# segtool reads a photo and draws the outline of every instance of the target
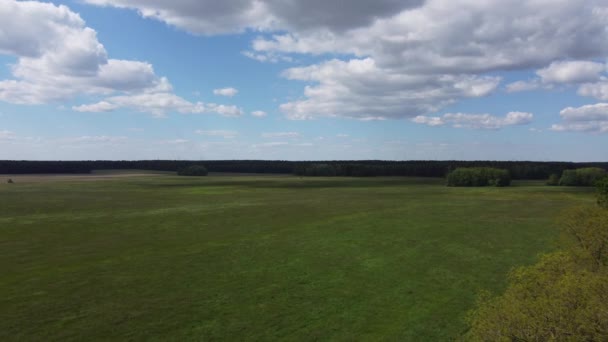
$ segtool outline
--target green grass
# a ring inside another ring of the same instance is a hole
[[[513,266],[533,263],[538,253],[550,250],[559,231],[554,221],[562,209],[593,201],[592,189],[546,187],[540,182],[522,182],[508,188],[447,188],[442,180],[394,178],[352,179],[302,179],[295,177],[222,177],[186,178],[170,177],[126,178],[93,182],[50,182],[26,184],[0,184],[0,339],[41,341],[92,340],[394,340],[433,341],[454,339],[467,327],[462,320],[480,290],[502,291],[507,273]]]

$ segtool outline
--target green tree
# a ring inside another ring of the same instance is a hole
[[[600,180],[596,183],[597,191],[597,202],[599,206],[605,209],[608,209],[608,177],[604,177],[604,178]]]
[[[559,185],[562,186],[575,186],[579,185],[578,183],[577,174],[576,170],[564,170],[561,177],[559,181]]]
[[[595,207],[574,209],[563,218],[565,243],[562,251],[542,256],[537,264],[516,269],[509,274],[509,286],[502,295],[495,297],[485,294],[481,296],[476,307],[469,315],[470,329],[463,338],[468,341],[608,341],[608,211]]]
[[[557,174],[551,174],[548,179],[546,184],[550,186],[555,186],[559,185],[560,176]]]
[[[448,174],[447,179],[447,186],[494,186],[501,187],[510,185],[511,178],[508,170],[485,167],[478,167],[474,168],[458,168]]]
[[[183,168],[178,171],[178,175],[183,176],[206,176],[208,175],[208,171],[205,166],[199,165],[193,165]]]
[[[585,168],[581,168],[574,170],[564,170],[564,171],[560,180],[560,185],[573,186],[594,186],[596,182],[606,176],[606,170],[602,168],[596,167],[589,167]]]

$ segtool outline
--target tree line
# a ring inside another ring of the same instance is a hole
[[[213,160],[200,161],[190,160],[159,160],[113,161],[98,160],[84,161],[28,161],[6,160],[0,162],[0,174],[33,174],[56,173],[89,173],[93,170],[107,169],[112,170],[137,169],[161,171],[177,171],[192,165],[203,165],[211,172],[261,173],[278,174],[288,174],[322,176],[322,175],[356,177],[391,176],[444,177],[450,172],[458,168],[485,167],[504,169],[508,171],[513,179],[546,179],[553,174],[561,174],[565,170],[569,170],[588,167],[596,167],[608,169],[608,162],[590,163],[555,162],[511,161],[426,161],[422,160],[406,161],[385,161],[377,160],[355,161],[315,161]]]

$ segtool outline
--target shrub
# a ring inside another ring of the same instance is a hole
[[[578,184],[577,175],[576,170],[564,170],[561,177],[559,181],[559,185],[562,186],[577,186]]]
[[[594,186],[597,181],[606,176],[606,170],[601,168],[593,167],[588,168],[582,168],[574,170],[564,170],[560,179],[559,185],[568,186]]]
[[[596,182],[597,192],[597,202],[599,206],[605,209],[608,209],[608,176],[607,176]]]
[[[551,174],[549,177],[549,178],[546,183],[546,185],[552,186],[556,186],[559,185],[560,177],[558,174]]]
[[[200,165],[193,165],[181,169],[178,171],[178,175],[183,176],[206,176],[208,175],[208,171],[204,166]]]
[[[586,168],[577,169],[577,178],[580,186],[595,186],[596,182],[605,177],[607,173],[605,169],[594,167]]]
[[[509,275],[509,286],[502,295],[493,298],[485,293],[480,299],[475,310],[469,312],[470,331],[464,336],[466,341],[608,341],[608,211],[593,207],[589,208],[578,208],[570,212],[563,219],[566,242],[564,250],[543,256],[537,264],[516,269]]]
[[[477,168],[458,168],[447,175],[447,186],[494,186],[501,187],[510,185],[511,179],[509,172],[507,170],[483,167]]]

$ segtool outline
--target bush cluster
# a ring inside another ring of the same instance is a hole
[[[205,166],[199,165],[193,165],[186,167],[179,170],[177,174],[181,176],[206,176],[208,175],[208,171]]]
[[[606,176],[607,173],[605,169],[596,167],[590,167],[588,168],[581,168],[573,170],[564,170],[560,179],[559,185],[566,186],[594,186],[596,182]]]
[[[537,264],[516,269],[509,276],[510,284],[504,293],[496,298],[486,294],[482,295],[475,309],[469,313],[470,330],[462,338],[467,341],[608,341],[608,209],[608,176],[597,182],[599,207],[577,208],[567,212],[562,218],[564,238],[562,250],[543,256]]]
[[[547,179],[546,185],[553,186],[557,186],[559,185],[560,177],[558,174],[552,174],[549,177],[548,181]]]
[[[597,192],[597,202],[599,206],[605,209],[608,209],[608,176],[607,176],[596,182]]]
[[[506,170],[494,168],[479,167],[475,168],[458,168],[447,175],[447,186],[495,186],[500,187],[509,186],[511,182],[511,178],[509,172]]]

